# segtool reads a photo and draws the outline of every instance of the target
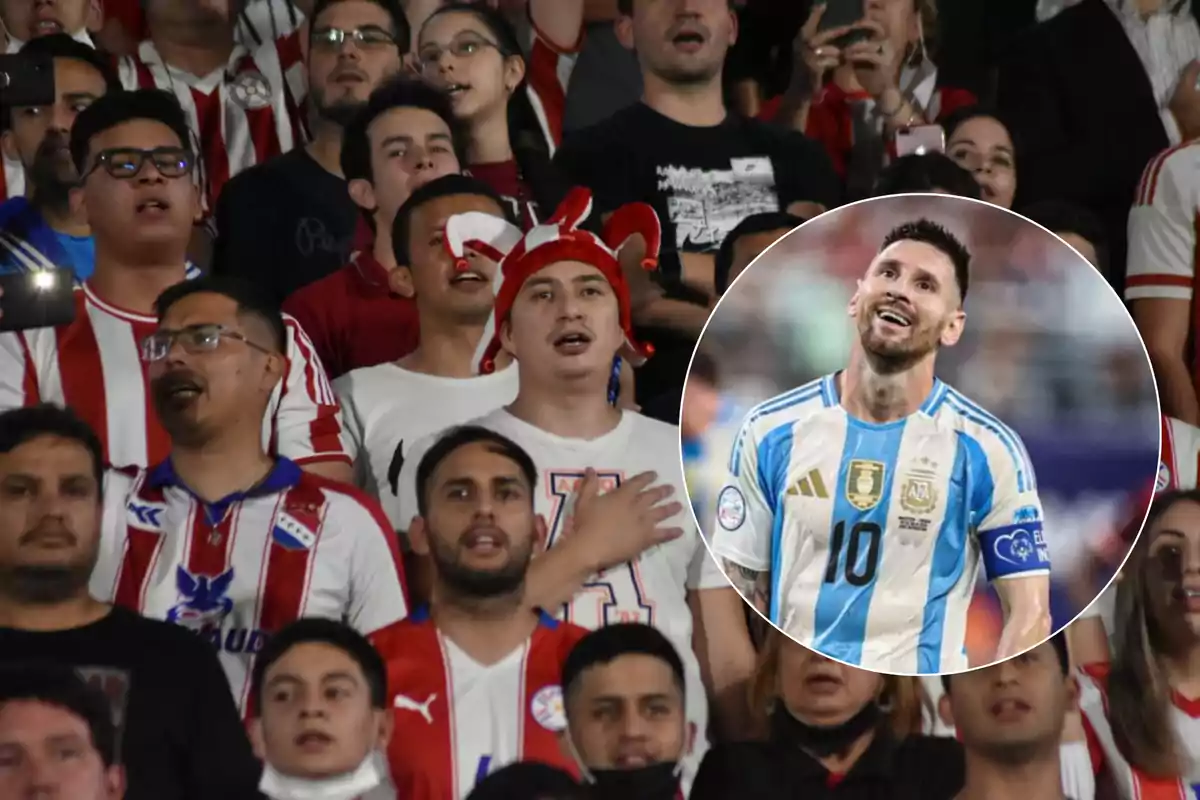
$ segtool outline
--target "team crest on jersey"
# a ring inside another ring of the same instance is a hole
[[[233,600],[227,596],[234,577],[234,569],[230,568],[221,574],[213,576],[192,573],[180,565],[176,571],[176,587],[182,601],[167,612],[167,621],[189,627],[198,628],[209,623],[219,624],[233,610]]]
[[[722,528],[729,531],[734,531],[738,529],[744,524],[746,515],[746,504],[745,499],[740,490],[732,486],[727,486],[720,493],[717,506],[717,519]]]
[[[929,514],[937,506],[938,494],[932,478],[918,475],[910,475],[902,485],[900,495],[900,504],[903,509],[912,513],[920,515]]]
[[[1155,493],[1164,491],[1170,486],[1171,480],[1171,473],[1166,463],[1160,461],[1155,487]]]
[[[281,513],[277,518],[272,534],[273,541],[286,549],[298,551],[310,549],[316,541],[317,537],[311,530],[287,513]]]
[[[544,728],[551,731],[556,732],[564,730],[566,726],[566,718],[561,687],[557,685],[550,685],[541,688],[534,695],[530,704],[530,712],[536,722]]]
[[[855,459],[849,462],[845,490],[846,499],[856,508],[864,512],[873,508],[881,501],[886,468],[882,462]]]
[[[230,96],[239,107],[248,110],[256,110],[268,107],[271,103],[271,88],[264,76],[255,70],[246,70],[238,73],[234,76],[228,87]]]

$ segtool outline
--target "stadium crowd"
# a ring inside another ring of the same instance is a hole
[[[1010,662],[940,680],[875,675],[820,658],[762,626],[716,568],[689,509],[678,455],[680,405],[691,353],[717,299],[756,255],[799,222],[864,196],[914,191],[964,195],[1020,211],[1066,238],[1128,299],[1159,379],[1166,445],[1156,490],[1194,490],[1200,453],[1191,310],[1200,186],[1200,9],[1187,0],[1080,0],[1076,4],[867,0],[855,31],[821,28],[828,4],[718,0],[144,0],[1,0],[7,52],[52,66],[54,103],[4,107],[0,273],[30,278],[71,271],[75,313],[70,323],[0,332],[0,798],[291,799],[819,796],[922,798],[1196,797],[1198,758],[1200,496],[1164,493],[1102,611]],[[1093,547],[1095,591],[1116,571],[1130,536]],[[0,299],[6,317],[30,311]]]

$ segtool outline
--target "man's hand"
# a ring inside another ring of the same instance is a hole
[[[834,44],[835,40],[856,29],[857,26],[843,26],[820,31],[819,25],[826,8],[825,3],[816,3],[792,44],[795,68],[802,64],[807,82],[808,97],[814,97],[821,90],[828,75],[841,64],[842,50]],[[793,73],[793,84],[803,76]]]
[[[1177,86],[1168,103],[1168,109],[1176,120],[1184,142],[1200,135],[1200,88],[1196,85],[1200,78],[1200,60],[1194,60],[1183,69]]]
[[[896,81],[898,61],[901,55],[887,38],[885,32],[879,24],[871,20],[864,20],[855,27],[869,31],[872,38],[849,45],[842,52],[843,60],[854,67],[856,79],[865,91],[877,101],[887,92],[896,88]]]
[[[649,549],[682,536],[683,529],[661,524],[684,510],[681,502],[670,500],[675,488],[669,484],[655,484],[658,478],[655,472],[645,472],[625,481],[618,487],[604,494],[599,493],[600,482],[595,470],[588,469],[576,495],[574,512],[569,534],[581,547],[586,544],[589,563],[594,563],[596,571],[633,560]]]

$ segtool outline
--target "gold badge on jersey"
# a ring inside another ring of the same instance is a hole
[[[849,463],[845,489],[846,498],[855,508],[864,511],[874,508],[881,501],[886,467],[882,462],[855,459]]]
[[[900,495],[900,503],[903,509],[915,514],[928,514],[936,507],[938,496],[933,479],[926,477],[910,475],[902,485]]]

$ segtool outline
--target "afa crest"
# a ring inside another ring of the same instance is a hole
[[[847,500],[856,508],[864,512],[873,508],[881,501],[886,471],[886,466],[883,462],[856,459],[849,462],[844,491]]]
[[[932,478],[915,476],[907,477],[901,488],[900,501],[902,508],[914,514],[928,514],[937,506],[938,494]]]

